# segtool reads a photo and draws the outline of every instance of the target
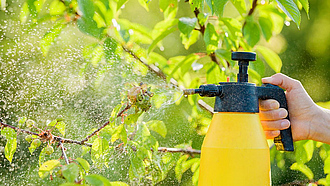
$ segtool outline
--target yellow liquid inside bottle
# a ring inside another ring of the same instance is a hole
[[[215,113],[202,146],[200,167],[199,174],[199,186],[225,186],[229,185],[234,186],[267,186],[271,185],[270,176],[270,165],[269,148],[257,113]]]

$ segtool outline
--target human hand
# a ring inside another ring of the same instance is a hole
[[[311,127],[314,122],[318,119],[317,116],[321,113],[320,109],[313,101],[307,93],[300,82],[287,76],[279,73],[269,77],[261,79],[263,83],[269,83],[280,87],[286,89],[286,97],[288,105],[289,114],[290,120],[285,119],[288,113],[284,108],[279,108],[279,103],[275,100],[269,99],[260,101],[260,111],[259,113],[261,121],[265,134],[268,139],[271,139],[279,135],[281,130],[288,128],[291,124],[292,133],[294,141],[309,139],[313,139],[313,136],[311,134]]]

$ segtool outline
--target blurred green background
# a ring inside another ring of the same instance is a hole
[[[81,74],[81,68],[86,62],[82,56],[83,47],[96,41],[94,39],[81,33],[74,24],[65,29],[52,47],[47,57],[42,56],[39,46],[40,39],[52,24],[48,22],[33,26],[20,24],[19,19],[21,0],[13,1],[9,0],[5,11],[0,11],[0,117],[3,122],[14,124],[19,116],[26,116],[36,121],[40,127],[45,126],[46,121],[54,119],[59,115],[63,115],[67,124],[67,138],[81,139],[94,127],[100,126],[108,117],[113,107],[120,102],[121,93],[125,90],[125,84],[143,82],[149,84],[155,84],[155,90],[165,93],[167,102],[172,103],[175,93],[181,90],[169,86],[151,72],[144,76],[136,69],[137,63],[125,54],[113,64],[100,64],[95,67],[90,65],[85,72]],[[300,80],[315,102],[330,101],[330,55],[327,53],[330,45],[330,1],[310,0],[310,19],[302,11],[302,21],[300,30],[293,24],[284,27],[281,35],[264,44],[278,52],[283,62],[282,72],[296,79]],[[158,109],[152,108],[143,120],[158,119],[164,121],[168,129],[168,136],[164,139],[155,134],[161,145],[171,147],[177,144],[193,142],[192,148],[200,149],[203,137],[198,135],[187,119],[191,111],[185,98],[180,105],[170,104],[164,104]],[[5,139],[0,136],[0,185],[36,185],[57,184],[61,181],[51,182],[47,179],[42,180],[37,176],[38,153],[30,154],[27,149],[28,145],[20,134],[20,143],[12,164],[5,160],[3,150]],[[157,0],[150,1],[149,12],[140,6],[137,1],[131,0],[126,4],[120,17],[139,23],[151,28],[158,22],[164,18],[159,9]],[[185,55],[193,51],[205,51],[202,42],[197,42],[187,52],[181,43],[178,31],[165,38],[163,50],[155,50],[167,58],[180,55]],[[94,169],[93,171],[101,174],[112,180],[118,180],[127,181],[128,162],[125,154],[116,154],[109,169],[101,170]],[[178,17],[193,17],[188,4],[180,0]],[[80,147],[73,145],[66,145],[70,152],[69,157],[79,157],[81,152]],[[173,172],[161,185],[178,185]],[[183,178],[181,185],[190,185],[191,181],[188,172]],[[282,183],[287,180],[281,180],[282,174],[273,176],[277,183]],[[266,73],[267,77],[275,73],[268,67]],[[58,148],[53,156],[53,158],[61,156]],[[225,15],[232,13],[229,6]],[[314,162],[317,168],[320,163]],[[290,179],[286,177],[282,179]]]

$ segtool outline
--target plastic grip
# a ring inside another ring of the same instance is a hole
[[[287,102],[284,90],[279,87],[275,85],[269,84],[263,84],[262,86],[258,87],[258,98],[263,100],[268,99],[274,99],[278,101],[280,105],[281,108],[286,108],[284,109],[288,110]],[[293,140],[292,136],[291,125],[289,128],[284,130],[280,130],[280,135],[274,138],[274,142],[276,146],[277,150],[286,151],[294,151]],[[289,112],[286,118],[286,119],[290,120],[289,117]]]

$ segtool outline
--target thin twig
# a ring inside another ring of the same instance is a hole
[[[68,139],[61,137],[57,136],[53,136],[53,140],[58,142],[60,147],[61,147],[63,156],[67,163],[68,163],[68,160],[66,155],[64,151],[63,143],[71,143],[79,145],[84,145],[89,147],[93,147],[91,143],[82,143],[82,141],[72,140],[73,139]],[[180,152],[190,154],[200,154],[200,150],[190,149],[171,148],[163,147],[159,147],[158,150],[160,152],[167,152],[178,153]],[[21,132],[29,134],[38,136],[39,134],[37,133],[22,129],[19,128],[11,125],[0,122],[0,125],[4,127],[8,127],[13,129],[17,131],[21,131]],[[117,117],[122,116],[120,115],[130,107],[126,106],[126,108],[122,110],[122,111],[118,113]],[[135,150],[137,149],[132,149]]]
[[[38,133],[37,133],[30,131],[22,129],[19,128],[8,124],[6,124],[0,121],[0,125],[6,127],[14,129],[14,130],[29,134],[38,136]]]
[[[62,155],[65,160],[66,164],[69,164],[69,161],[66,155],[64,147],[61,141],[59,141],[59,145],[62,151]]]
[[[164,152],[179,153],[194,154],[201,154],[201,150],[191,149],[174,148],[161,147],[159,147],[158,150],[160,152]]]
[[[84,139],[82,141],[81,139],[81,144],[84,144],[86,142],[92,137],[105,127],[110,123],[109,119],[108,121],[104,123],[104,124],[94,131],[88,136]],[[124,109],[117,114],[117,117],[119,117],[132,106],[128,104]]]
[[[200,106],[211,114],[213,115],[214,113],[214,109],[209,105],[201,99],[197,101],[199,102],[198,103]]]
[[[166,80],[166,75],[156,66],[152,64],[148,64],[136,55],[135,56],[134,52],[122,45],[123,50],[130,54],[132,56],[146,66],[147,68],[155,73],[160,77],[165,80]]]
[[[254,12],[257,6],[257,0],[253,0],[251,9],[250,10],[247,16],[247,17],[252,15]],[[244,35],[244,28],[246,24],[246,19],[242,27],[242,32]]]

